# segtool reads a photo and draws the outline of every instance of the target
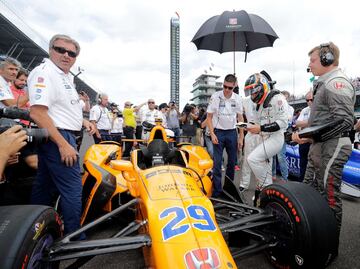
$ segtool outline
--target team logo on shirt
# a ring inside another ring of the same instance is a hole
[[[44,82],[44,78],[42,77],[38,77],[37,80],[38,83],[43,83]]]
[[[72,89],[72,87],[70,85],[66,84],[64,84],[65,89]]]
[[[35,96],[35,100],[39,100],[41,97],[41,95],[40,94],[36,94]]]
[[[339,90],[345,87],[345,84],[342,82],[334,82],[334,88]]]
[[[41,93],[42,91],[42,89],[37,88],[36,91],[36,93]]]

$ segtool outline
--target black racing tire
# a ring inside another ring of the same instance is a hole
[[[266,254],[274,267],[279,268],[324,268],[330,264],[338,254],[339,237],[337,229],[337,224],[334,212],[331,210],[326,201],[315,189],[303,183],[295,182],[288,182],[284,184],[274,184],[266,187],[260,194],[260,207],[273,214],[278,221],[274,224],[265,228],[264,232],[268,235],[272,235],[277,242],[276,246],[267,250]]]
[[[16,269],[20,268],[33,269],[52,269],[60,267],[58,262],[50,264],[40,261],[50,245],[58,238],[62,235],[60,218],[54,209],[46,206],[34,205],[22,205],[20,206],[8,206],[0,207],[0,264],[2,269]]]

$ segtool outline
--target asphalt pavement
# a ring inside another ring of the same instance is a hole
[[[360,268],[360,199],[353,198],[348,196],[343,196],[343,216],[341,233],[340,238],[339,257],[327,268],[332,269],[345,269]],[[89,262],[81,268],[88,269],[130,269],[145,268],[141,249],[119,253],[109,254],[95,257]],[[273,268],[268,262],[264,254],[259,254],[257,255],[235,260],[238,268],[261,269],[268,269]],[[114,232],[118,230],[117,224],[113,222],[108,223],[103,225],[92,234],[89,236],[94,237],[102,237],[111,236]],[[85,133],[83,146],[80,151],[80,156],[83,156],[85,149],[92,143],[92,138],[89,138]],[[250,202],[254,189],[253,180],[249,190],[244,193],[248,202]],[[69,264],[69,260],[65,262],[62,262],[60,268],[64,268]],[[235,181],[239,183],[240,177],[239,172],[236,172]]]

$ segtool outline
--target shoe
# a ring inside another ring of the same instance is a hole
[[[234,171],[235,170],[236,171],[240,171],[240,169],[239,165],[235,165]]]

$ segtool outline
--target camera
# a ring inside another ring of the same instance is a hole
[[[27,142],[29,143],[33,143],[37,144],[44,143],[48,140],[49,137],[47,129],[33,128],[28,128],[25,126],[15,121],[9,119],[20,119],[32,121],[31,120],[29,113],[29,111],[20,109],[15,107],[6,107],[4,108],[0,108],[0,133],[4,132],[5,131],[15,125],[21,125],[25,128],[22,129],[25,130],[28,137]],[[5,118],[7,119],[2,119]]]

